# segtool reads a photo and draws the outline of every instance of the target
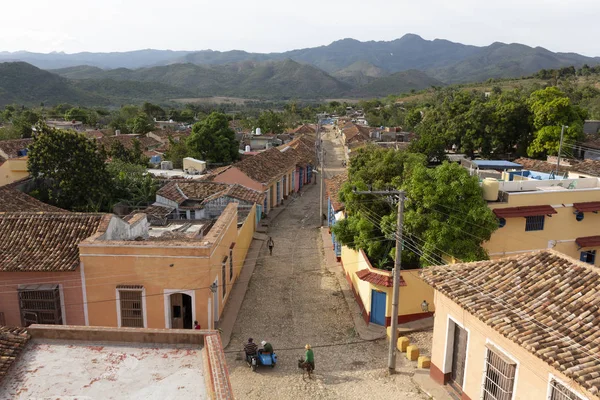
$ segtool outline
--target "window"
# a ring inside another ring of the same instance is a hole
[[[226,275],[226,265],[228,256],[227,258],[227,256],[223,259],[222,266],[222,280],[223,284],[222,297],[225,298],[227,289],[227,287],[226,282],[227,284]]]
[[[60,290],[58,285],[47,284],[45,285],[26,285],[18,288],[18,293],[22,324],[24,326],[28,326],[32,324],[63,324],[63,318],[61,304]]]
[[[586,262],[586,263],[594,265],[595,264],[595,260],[596,250],[591,250],[589,251],[585,251],[581,252],[580,257],[580,261]]]
[[[511,400],[514,386],[514,381],[516,373],[516,364],[511,360],[500,352],[490,348],[494,346],[487,344],[488,348],[486,360],[486,367],[483,391],[483,400]]]
[[[143,306],[142,298],[143,296],[143,288],[137,285],[128,287],[118,288],[120,317],[120,327],[144,327]]]
[[[545,216],[541,215],[543,216],[534,216],[526,217],[526,224],[525,231],[534,231],[543,230],[544,228],[544,222]]]
[[[549,400],[580,400],[580,397],[578,395],[562,384],[554,379],[551,379],[550,384],[550,395]]]

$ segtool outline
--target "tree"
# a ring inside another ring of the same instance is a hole
[[[572,105],[570,99],[561,91],[555,87],[548,87],[548,88],[536,91],[531,94],[528,100],[528,104],[533,115],[534,137],[527,151],[530,156],[556,155],[558,153],[560,138],[561,126],[566,125],[569,129],[565,129],[564,140],[572,143],[583,140],[583,124],[587,114],[584,110],[577,106]]]
[[[87,110],[77,107],[69,109],[64,115],[64,118],[66,121],[70,121],[74,120],[83,122],[84,124],[88,124],[89,117],[89,113]]]
[[[406,129],[411,130],[413,130],[422,119],[422,115],[420,110],[418,109],[411,109],[406,116],[405,121],[407,125]]]
[[[127,149],[121,142],[117,140],[113,141],[109,150],[108,154],[111,158],[113,160],[119,161],[123,163],[138,165],[145,167],[149,161],[149,157],[145,156],[141,147],[141,142],[135,137],[132,142],[132,149]]]
[[[157,119],[161,119],[166,118],[166,114],[163,108],[158,105],[153,104],[148,102],[145,102],[142,107],[143,112],[149,116],[149,117]]]
[[[183,166],[183,159],[191,155],[185,140],[174,141],[170,135],[169,137],[169,145],[168,149],[165,154],[165,159],[170,161],[173,163],[173,167],[180,170]]]
[[[235,138],[235,134],[233,130],[229,128],[229,121],[225,114],[214,112],[200,122],[194,124],[191,135],[187,139],[187,145],[188,149],[193,156],[212,163],[230,163],[238,159],[239,155],[239,143]]]
[[[144,166],[124,162],[119,160],[113,160],[108,164],[107,169],[113,184],[113,202],[123,202],[134,207],[144,206],[154,201],[158,187],[158,183],[146,170]]]
[[[487,254],[481,245],[490,238],[492,233],[498,228],[498,221],[484,199],[478,178],[470,176],[467,170],[457,164],[445,162],[435,168],[427,168],[422,165],[416,166],[403,186],[408,199],[404,217],[406,234],[413,245],[417,245],[422,252],[421,263],[427,265],[445,255],[451,255],[463,261],[487,260]]]
[[[276,134],[283,133],[286,126],[282,115],[271,110],[262,112],[258,119],[258,127],[260,127],[264,133],[274,133]]]
[[[382,190],[390,188],[405,190],[407,196],[404,219],[405,245],[402,256],[404,269],[439,261],[445,255],[450,254],[464,261],[487,259],[487,255],[481,244],[488,239],[498,226],[497,220],[483,199],[482,192],[476,177],[471,177],[467,171],[458,165],[445,162],[435,168],[427,168],[425,156],[410,153],[369,147],[359,152],[350,165],[348,182],[341,188],[340,199],[344,202],[348,216],[333,227],[333,232],[341,243],[355,249],[363,249],[373,264],[391,269],[393,262],[397,208],[381,197],[355,194],[353,189],[366,190],[370,187],[374,190]],[[418,249],[419,256],[413,253]]]
[[[32,134],[32,127],[41,120],[41,116],[33,111],[25,109],[17,113],[13,113],[12,121],[13,129],[17,135],[22,138],[30,138]]]
[[[53,129],[41,124],[36,127],[38,131],[29,147],[28,160],[28,170],[36,182],[41,197],[48,200],[52,204],[61,208],[77,211],[96,211],[105,208],[111,196],[111,188],[109,176],[103,158],[99,155],[96,144],[77,132]]]
[[[138,134],[144,134],[150,132],[155,128],[153,120],[146,114],[141,112],[134,117],[128,120],[127,123],[130,132]]]

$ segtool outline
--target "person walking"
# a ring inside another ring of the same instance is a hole
[[[273,237],[269,237],[267,244],[270,252],[271,257],[272,255],[273,248],[274,246],[274,242],[272,238]]]
[[[306,344],[305,348],[306,350],[304,360],[301,367],[305,368],[308,374],[309,378],[312,378],[312,373],[315,369],[314,356],[313,350],[311,348],[310,344]]]

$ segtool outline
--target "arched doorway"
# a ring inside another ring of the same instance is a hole
[[[174,293],[170,295],[170,308],[171,328],[176,329],[193,329],[192,303],[192,297],[184,293]]]

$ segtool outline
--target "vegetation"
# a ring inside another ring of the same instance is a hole
[[[107,166],[107,171],[111,177],[113,202],[120,202],[133,207],[143,207],[155,201],[158,183],[151,175],[147,173],[145,166],[137,164],[129,163],[118,160],[113,160]]]
[[[231,163],[239,158],[239,142],[235,140],[235,134],[233,130],[229,128],[229,122],[226,116],[221,113],[213,112],[208,117],[194,125],[191,134],[187,139],[187,148],[191,155],[205,161],[213,163]]]
[[[28,161],[28,169],[38,188],[35,194],[41,199],[60,208],[77,211],[96,211],[105,209],[110,200],[110,177],[105,165],[104,160],[99,154],[95,143],[87,139],[84,135],[71,131],[58,130],[42,125],[37,125],[38,132],[34,137],[33,143],[29,146]]]
[[[488,257],[481,245],[497,227],[497,220],[483,199],[477,178],[469,176],[468,171],[456,164],[444,163],[434,168],[426,168],[426,157],[418,154],[370,146],[360,151],[350,165],[348,182],[343,185],[340,195],[349,216],[335,224],[333,231],[340,242],[354,249],[363,249],[377,268],[392,268],[395,249],[395,231],[397,215],[396,207],[385,198],[354,193],[355,186],[358,190],[383,190],[392,188],[405,191],[407,197],[404,220],[405,247],[402,254],[403,268],[413,268],[439,261],[443,256],[450,254],[464,261],[484,260]],[[419,259],[413,252],[418,247],[422,253]]]

